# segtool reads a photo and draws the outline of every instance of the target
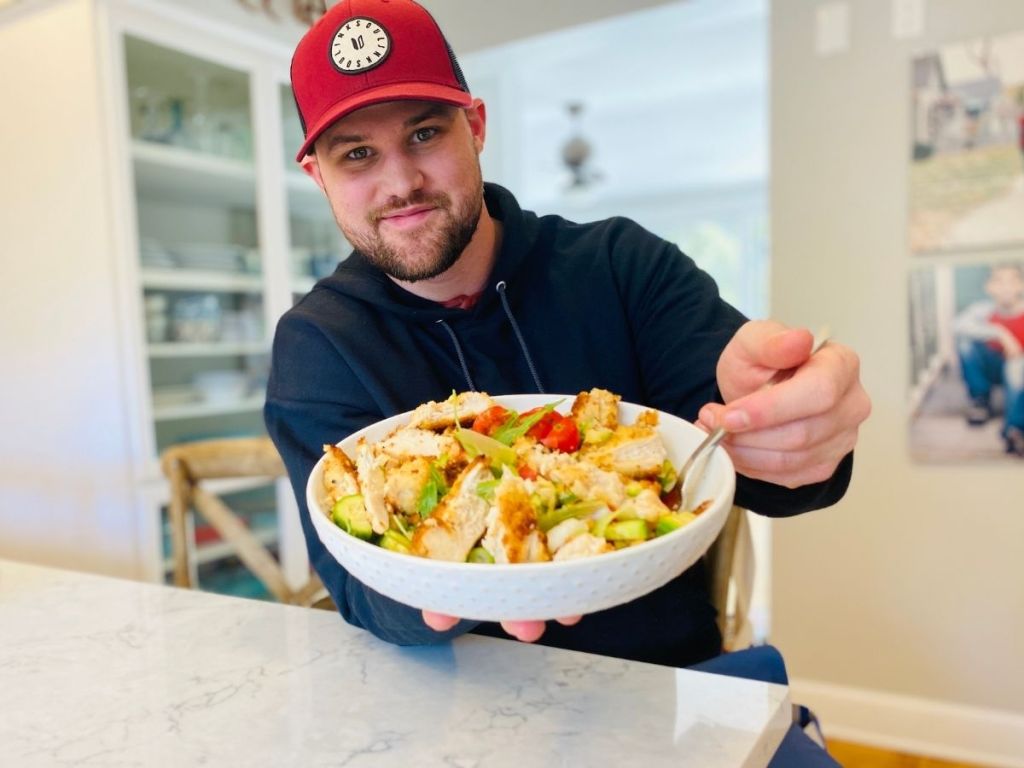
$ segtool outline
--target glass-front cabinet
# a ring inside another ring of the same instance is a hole
[[[352,249],[340,232],[324,196],[314,182],[299,169],[294,156],[302,141],[302,129],[291,90],[287,84],[279,84],[278,89],[282,119],[283,155],[287,192],[290,247],[290,266],[294,299],[308,292],[317,280],[330,274],[341,260],[347,257]]]
[[[281,87],[274,67],[261,65],[259,55],[233,57],[214,44],[204,56],[202,42],[191,38],[187,51],[176,45],[174,36],[148,32],[143,26],[122,31],[124,95],[134,221],[136,293],[142,328],[141,379],[145,381],[143,443],[149,455],[146,496],[152,519],[143,526],[151,543],[150,576],[170,581],[172,559],[167,510],[169,496],[157,466],[158,456],[170,445],[201,439],[264,435],[263,409],[274,323],[296,296],[308,292],[315,278],[331,272],[344,251],[329,211],[313,181],[291,169],[296,123],[289,89]],[[287,482],[255,479],[224,481],[215,489],[298,580],[308,567]],[[189,519],[189,540],[193,581],[201,588],[245,596],[266,597],[261,586],[201,519]],[[281,142],[268,141],[278,131],[265,129],[269,118],[280,123]],[[275,198],[266,185],[288,188]]]

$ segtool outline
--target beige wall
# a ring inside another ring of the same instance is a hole
[[[0,133],[0,343],[4,355],[0,420],[0,556],[133,576],[138,562],[128,461],[129,453],[119,335],[124,323],[138,320],[119,316],[107,199],[104,124],[100,110],[98,62],[90,3],[83,0],[44,4],[38,13],[13,12],[0,27],[0,101],[3,105]]]
[[[975,35],[1024,29],[1024,3],[1019,0],[928,0],[924,37],[897,41],[891,35],[891,0],[850,1],[851,45],[847,52],[820,58],[813,49],[817,1],[775,0],[772,11],[772,192],[774,313],[785,321],[812,325],[829,321],[837,337],[862,352],[864,379],[874,399],[875,413],[862,432],[853,487],[844,501],[834,509],[774,524],[773,640],[782,650],[795,677],[1021,714],[1024,704],[1024,463],[969,467],[915,465],[909,460],[906,434],[908,350],[906,283],[909,269],[928,257],[911,257],[907,250],[907,167],[909,147],[909,61],[915,53]]]

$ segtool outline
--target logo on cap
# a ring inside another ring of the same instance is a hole
[[[344,73],[357,74],[376,67],[386,59],[391,49],[391,38],[384,28],[376,22],[366,17],[354,17],[345,22],[334,35],[330,47],[330,55],[335,68]]]

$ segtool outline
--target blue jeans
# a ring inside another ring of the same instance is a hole
[[[1004,419],[1004,435],[1008,427],[1024,428],[1024,360],[1019,359],[1007,361],[1002,353],[989,347],[985,342],[974,340],[963,340],[958,343],[958,350],[963,377],[967,387],[969,395],[972,399],[988,400],[994,386],[1004,386],[1006,398],[1006,407]]]
[[[745,650],[724,654],[691,667],[693,670],[780,684],[788,684],[788,677],[782,655],[773,646],[757,646]],[[769,768],[836,768],[840,765],[824,750],[806,735],[799,724],[793,722],[772,759]]]

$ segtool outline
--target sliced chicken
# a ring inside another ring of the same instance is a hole
[[[430,463],[426,458],[416,457],[404,462],[393,468],[389,468],[385,485],[385,500],[393,508],[407,515],[412,515],[418,513],[418,506],[421,495],[430,478]]]
[[[622,398],[606,390],[594,388],[588,392],[580,392],[575,399],[571,411],[571,415],[578,425],[586,429],[596,427],[614,430],[618,425],[618,403]]]
[[[487,458],[481,456],[470,463],[457,479],[431,515],[416,528],[412,538],[412,553],[433,559],[464,562],[472,548],[483,534],[486,528],[489,503],[477,494],[477,486],[481,481],[493,479]]]
[[[456,450],[457,442],[452,436],[435,432],[427,429],[411,428],[405,427],[395,431],[378,445],[378,450],[392,457],[401,461],[414,457],[426,457],[435,458],[444,454],[452,455]]]
[[[574,537],[561,547],[553,558],[555,562],[583,558],[602,554],[615,549],[602,538],[589,533],[583,533]]]
[[[360,493],[356,467],[348,455],[340,448],[334,445],[324,445],[323,448],[326,455],[323,468],[323,485],[327,503],[331,506],[343,497]]]
[[[603,502],[613,509],[617,508],[626,500],[625,486],[620,476],[614,472],[604,470],[590,462],[565,454],[544,454],[536,453],[533,458],[535,465],[542,474],[551,480],[564,486],[581,499],[590,499]]]
[[[386,483],[383,467],[386,462],[386,456],[376,454],[372,447],[366,443],[365,439],[360,439],[358,443],[356,461],[357,474],[365,506],[370,519],[372,529],[375,533],[382,534],[389,528],[389,514],[385,498],[385,489]]]
[[[580,454],[588,461],[603,469],[618,472],[633,478],[657,477],[668,455],[665,447],[660,437],[652,426],[633,426],[619,427],[609,439],[597,445],[584,447]]]
[[[505,472],[495,490],[494,503],[488,517],[487,529],[481,545],[490,552],[496,563],[542,562],[550,560],[543,532],[538,529],[536,513],[531,503],[527,488],[523,480],[510,472]]]
[[[419,406],[413,411],[409,423],[409,427],[418,427],[429,430],[440,430],[454,425],[457,410],[460,423],[464,425],[470,423],[485,410],[495,404],[491,397],[485,393],[479,392],[465,392],[457,394],[454,404],[451,398],[440,402],[431,401]]]

